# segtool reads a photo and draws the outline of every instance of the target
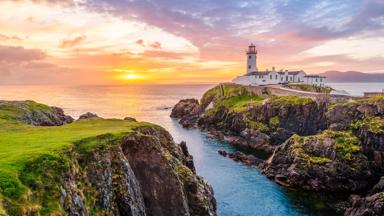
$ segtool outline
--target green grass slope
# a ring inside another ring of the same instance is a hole
[[[84,152],[98,147],[104,143],[91,138],[107,134],[113,137],[121,137],[121,135],[134,131],[136,128],[145,126],[154,127],[158,127],[149,123],[129,121],[114,119],[105,119],[97,118],[80,120],[73,123],[62,126],[42,127],[27,125],[17,120],[19,115],[23,113],[23,111],[31,109],[50,109],[47,106],[29,101],[19,103],[16,109],[12,104],[8,104],[0,106],[0,205],[0,215],[4,215],[4,212],[1,200],[6,199],[10,202],[24,203],[28,194],[28,183],[37,180],[38,176],[34,175],[35,170],[28,169],[38,169],[38,162],[46,163],[44,166],[58,167],[60,169],[65,169],[65,161],[69,159],[65,157],[65,152],[69,150],[75,145]],[[44,157],[44,161],[40,160]]]

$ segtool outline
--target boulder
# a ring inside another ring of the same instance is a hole
[[[201,114],[198,100],[194,99],[186,99],[179,101],[173,108],[170,116],[173,118],[178,118],[180,119],[179,123],[185,127],[193,127],[197,122]]]
[[[125,117],[124,120],[129,121],[137,122],[137,120],[135,118],[131,117]]]
[[[87,112],[87,113],[80,115],[79,119],[86,119],[93,118],[97,118],[99,117],[95,114],[90,112]]]

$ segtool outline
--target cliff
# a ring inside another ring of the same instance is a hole
[[[384,97],[379,97],[356,100],[348,102],[334,103],[329,99],[322,97],[314,98],[294,96],[275,96],[262,91],[256,92],[244,86],[229,84],[222,84],[207,91],[199,101],[190,99],[176,105],[177,109],[173,109],[173,116],[180,117],[180,123],[186,127],[197,127],[241,149],[253,149],[262,150],[269,153],[270,157],[264,161],[252,155],[247,155],[241,152],[234,153],[218,152],[222,155],[249,165],[259,167],[267,176],[283,186],[313,191],[353,193],[357,193],[373,187],[384,173]],[[193,111],[185,114],[181,111],[184,106],[193,107]],[[370,199],[361,198],[359,204],[363,203]],[[352,208],[363,208],[356,203]],[[351,210],[347,212],[363,212]]]
[[[130,120],[106,119],[92,116],[75,121],[64,114],[60,109],[50,107],[30,101],[9,102],[1,101],[0,109],[0,215],[176,215],[216,215],[216,206],[212,188],[200,177],[195,174],[192,157],[187,150],[185,143],[179,145],[175,143],[169,133],[160,127],[152,124]]]

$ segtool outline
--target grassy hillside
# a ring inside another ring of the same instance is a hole
[[[30,184],[39,180],[39,176],[35,174],[39,171],[40,164],[51,167],[57,167],[64,173],[67,159],[64,153],[76,144],[78,148],[84,151],[95,148],[106,143],[104,138],[104,142],[98,142],[97,139],[85,139],[105,134],[110,134],[112,138],[121,137],[121,135],[134,131],[136,128],[144,126],[153,126],[152,124],[112,119],[105,119],[97,118],[80,120],[73,123],[61,126],[42,127],[27,125],[17,120],[20,115],[26,110],[35,109],[49,109],[47,106],[28,101],[24,103],[22,102],[15,107],[11,104],[0,106],[0,203],[2,199],[7,199],[11,202],[15,201],[19,203],[24,203],[27,198]],[[2,215],[3,208],[0,204],[0,215]]]

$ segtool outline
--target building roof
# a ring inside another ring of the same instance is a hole
[[[303,77],[314,78],[327,78],[325,76],[315,75],[307,75]]]
[[[252,72],[247,74],[248,75],[267,75],[271,72],[261,71],[256,71]]]
[[[298,74],[303,72],[304,73],[303,71],[288,71],[288,75],[298,75]],[[277,72],[280,74],[285,74],[285,72]]]
[[[286,73],[284,72],[268,71],[255,71],[247,74],[248,75],[268,75],[273,72],[277,73],[281,75],[283,75]],[[289,70],[288,75],[298,75],[298,74],[303,72],[304,73],[303,71],[290,71]]]

